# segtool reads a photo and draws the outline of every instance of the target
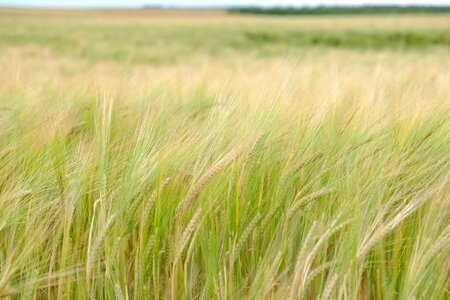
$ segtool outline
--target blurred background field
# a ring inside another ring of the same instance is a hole
[[[237,97],[276,95],[282,90],[307,103],[321,105],[338,96],[350,101],[380,100],[379,105],[402,105],[402,99],[407,99],[406,107],[413,108],[418,99],[421,106],[432,107],[446,103],[448,91],[450,40],[450,14],[367,15],[284,17],[234,14],[219,10],[166,10],[160,9],[122,10],[43,10],[2,8],[0,12],[0,48],[2,52],[2,91],[12,93],[30,91],[47,93],[51,90],[77,95],[81,92],[95,94],[98,89],[107,91],[124,90],[123,95],[129,96],[137,94],[141,98],[154,93],[154,88],[160,86],[160,90],[171,87],[175,93],[201,92],[214,99],[219,93],[230,93]],[[437,93],[438,97],[432,96],[428,93]]]
[[[448,48],[450,44],[449,24],[450,14],[442,14],[339,16],[289,16],[281,17],[233,14],[217,10],[118,10],[79,11],[13,10],[4,8],[0,11],[1,21],[1,47],[5,49],[14,47],[35,46],[51,52],[53,55],[97,61],[115,61],[125,63],[182,63],[196,58],[218,58],[231,60],[237,57],[282,57],[291,56],[298,57],[314,51],[338,49],[367,51],[388,50],[400,51],[427,50],[435,48]]]

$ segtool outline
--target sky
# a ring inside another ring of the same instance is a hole
[[[49,7],[141,7],[145,5],[149,5],[187,7],[217,7],[243,5],[278,6],[284,6],[288,5],[295,6],[334,5],[350,5],[373,4],[380,5],[384,4],[407,5],[450,5],[450,0],[360,0],[283,0],[279,1],[273,0],[247,0],[245,1],[233,0],[147,0],[0,0],[0,6]]]

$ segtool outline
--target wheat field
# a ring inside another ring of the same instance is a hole
[[[450,15],[286,17],[242,16],[219,11],[159,11],[147,10],[107,11],[18,10],[2,8],[0,18],[0,298],[19,299],[449,299],[450,290]]]

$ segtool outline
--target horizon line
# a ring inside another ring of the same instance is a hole
[[[365,4],[347,4],[343,5],[335,4],[331,5],[327,4],[297,5],[248,5],[250,4],[244,5],[237,4],[231,5],[164,5],[152,4],[132,5],[92,6],[87,6],[43,5],[34,5],[0,4],[0,8],[38,9],[144,9],[168,9],[192,10],[213,9],[222,9],[245,8],[272,9],[282,8],[305,9],[312,8],[310,9],[319,8],[352,8],[375,7],[390,7],[409,8],[413,7],[422,8],[434,7],[441,8],[450,8],[450,4],[436,4],[438,3],[430,4],[372,4],[369,3]]]

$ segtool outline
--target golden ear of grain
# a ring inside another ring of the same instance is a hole
[[[157,194],[157,190],[155,189],[150,196],[149,200],[146,202],[142,211],[142,216],[147,219],[153,206],[155,202]],[[161,183],[160,187],[160,191],[162,191],[169,182],[170,181],[170,177],[166,177]]]
[[[190,237],[194,231],[197,226],[202,211],[201,207],[197,209],[197,210],[190,221],[188,225],[184,231],[180,240],[180,241],[177,246],[177,252],[175,260],[177,261],[181,256],[183,252],[189,241]]]
[[[117,300],[122,300],[124,299],[121,288],[120,287],[118,284],[115,284],[115,295]]]
[[[96,260],[97,254],[100,249],[100,247],[104,240],[108,231],[114,222],[115,216],[116,215],[112,215],[107,222],[104,228],[101,232],[94,244],[92,248],[93,249],[88,249],[88,257],[86,262],[86,266],[87,278],[89,278],[91,268],[91,264]]]
[[[303,266],[306,254],[307,249],[309,249],[311,244],[317,228],[317,221],[315,221],[310,228],[304,240],[303,245],[299,254],[298,254],[295,266],[295,270],[290,290],[290,295],[289,299],[297,299],[301,283],[301,276],[303,272]]]
[[[427,263],[433,259],[441,250],[449,246],[450,244],[450,225],[448,225],[444,231],[443,231],[429,251],[424,255],[424,261]]]
[[[257,213],[256,215],[247,227],[240,238],[235,248],[234,249],[231,261],[234,264],[244,243],[255,228],[261,218],[261,214]]]
[[[308,286],[312,281],[315,278],[326,270],[330,268],[333,264],[333,262],[327,262],[317,267],[311,271],[305,281],[305,282],[304,286]]]
[[[181,215],[188,209],[207,183],[218,173],[226,166],[233,161],[237,154],[236,152],[231,152],[220,160],[209,169],[204,175],[200,177],[197,181],[190,189],[185,197],[180,203],[177,208],[176,213],[177,215]]]
[[[330,190],[332,189],[324,188],[320,190],[312,193],[311,194],[301,198],[293,204],[291,206],[286,213],[287,219],[290,219],[301,206],[305,205],[321,196],[322,196],[332,191]],[[297,194],[295,198],[297,198],[301,195]]]
[[[306,289],[307,285],[306,286],[307,277],[308,279],[311,275],[309,271],[320,248],[332,235],[347,225],[351,222],[350,220],[344,222],[339,225],[336,225],[340,217],[338,214],[330,226],[321,236],[307,256],[304,260],[302,266],[301,273],[300,290]]]
[[[357,262],[362,263],[370,250],[390,232],[402,222],[406,218],[414,212],[418,210],[428,199],[431,192],[429,191],[425,194],[419,194],[396,213],[394,215],[390,220],[384,223],[381,228],[377,230],[357,252]]]
[[[6,193],[6,198],[9,198],[11,200],[19,199],[31,194],[32,192],[32,190],[22,190],[20,191],[15,192],[7,194]]]
[[[120,241],[121,243],[121,237],[118,237],[115,239],[110,251],[110,255],[109,256],[113,259],[115,259],[116,258],[119,251]]]
[[[335,274],[333,274],[327,284],[325,288],[322,296],[322,300],[327,300],[332,299],[332,295],[337,279],[337,275]]]
[[[322,152],[317,152],[301,160],[301,161],[294,165],[289,168],[285,174],[283,180],[283,182],[288,178],[297,173],[301,169],[310,164],[323,157],[324,153]]]
[[[259,227],[257,239],[260,240],[263,236],[264,231],[269,223],[271,221],[278,211],[278,207],[279,208],[281,204],[280,202],[276,202],[276,203],[270,210],[262,220],[261,223]]]

